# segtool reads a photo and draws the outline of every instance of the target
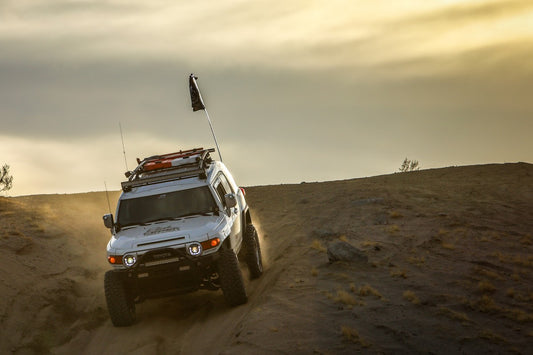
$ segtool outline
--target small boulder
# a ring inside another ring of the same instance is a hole
[[[348,243],[340,240],[337,240],[327,244],[327,255],[330,262],[342,261],[368,263],[368,258],[366,254]]]

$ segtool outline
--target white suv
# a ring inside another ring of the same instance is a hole
[[[238,256],[245,261],[249,269],[251,278],[258,278],[263,272],[262,260],[259,240],[246,203],[244,189],[238,187],[229,171],[222,162],[212,160],[210,154],[215,150],[200,148],[143,159],[134,171],[125,173],[129,180],[122,183],[123,192],[118,201],[115,221],[111,213],[103,217],[105,226],[111,229],[112,236],[107,247],[107,258],[113,269],[106,272],[104,282],[107,305],[112,322],[115,326],[129,326],[135,322],[135,304],[148,299],[203,289],[216,290],[221,289],[228,304],[234,306],[247,303],[247,296],[239,263]]]

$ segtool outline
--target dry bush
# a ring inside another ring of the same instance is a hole
[[[327,250],[325,246],[319,240],[315,239],[314,239],[311,245],[311,248],[321,252],[327,252]]]
[[[381,243],[373,241],[363,241],[361,244],[361,246],[366,247],[373,247],[381,245]]]
[[[491,282],[484,280],[483,280],[478,283],[478,290],[482,292],[491,293],[493,293],[496,289],[496,288]]]
[[[476,237],[476,240],[479,242],[488,242],[490,241],[488,237],[484,236],[480,236],[482,237]]]
[[[341,332],[343,336],[346,340],[350,341],[356,344],[360,344],[362,346],[366,348],[372,345],[368,342],[359,335],[357,330],[353,328],[346,326],[341,326]]]
[[[472,321],[470,319],[465,313],[457,312],[445,307],[440,307],[439,310],[439,314],[441,314],[455,320],[458,320],[462,322],[468,322]]]
[[[357,288],[355,284],[354,283],[350,283],[350,289],[353,293],[357,293]]]
[[[399,278],[407,279],[406,271],[397,269],[398,270],[392,270],[390,271],[390,275],[393,277],[401,277]]]
[[[520,309],[505,309],[506,313],[506,317],[515,321],[523,323],[533,321],[533,314],[530,314]]]
[[[367,284],[366,284],[359,288],[359,289],[357,293],[361,296],[365,296],[372,295],[380,299],[383,299],[383,296],[375,289],[369,285]]]
[[[443,241],[441,244],[441,248],[442,247],[449,250],[453,250],[455,249],[455,245],[451,244],[452,243],[447,243]]]
[[[425,257],[423,256],[419,257],[410,257],[406,260],[410,263],[419,266],[421,266],[425,264]]]
[[[339,238],[339,240],[343,241],[347,243],[349,242],[348,237],[347,239],[346,235],[341,235]]]
[[[487,295],[483,295],[479,300],[469,302],[470,307],[475,310],[486,313],[498,313],[502,315],[511,320],[523,323],[533,321],[533,314],[530,314],[521,309],[514,308],[505,308],[497,304],[491,297]]]
[[[530,234],[526,235],[522,238],[521,237],[520,243],[524,245],[532,245],[533,243],[533,238]]]
[[[491,256],[496,257],[500,262],[508,264],[513,264],[518,266],[527,267],[532,267],[533,265],[533,255],[529,255],[526,257],[527,256],[518,255],[504,254],[500,252],[496,252],[491,254]]]
[[[488,270],[478,267],[477,266],[474,270],[475,275],[476,274],[478,274],[497,280],[504,280],[504,278],[497,273],[493,271]]]
[[[413,291],[408,290],[403,293],[403,298],[416,305],[420,304],[420,301],[416,295]]]
[[[494,299],[487,295],[482,295],[478,300],[470,302],[470,306],[474,309],[483,312],[488,313],[502,310],[502,308],[495,303]]]
[[[403,162],[400,168],[399,167],[399,171],[405,173],[405,172],[418,171],[419,169],[419,162],[416,160],[411,160],[406,157]]]
[[[512,298],[520,302],[528,302],[533,301],[533,295],[525,295],[517,291],[513,288],[511,287],[506,290],[506,296],[510,298]]]
[[[336,297],[334,299],[335,302],[341,303],[347,305],[357,305],[359,304],[356,298],[350,293],[346,291],[342,290],[338,290],[337,293]]]
[[[480,338],[485,339],[492,343],[501,344],[506,343],[506,341],[503,337],[496,333],[495,333],[491,330],[485,329],[480,332],[479,337]]]
[[[394,224],[390,226],[386,229],[388,233],[393,234],[395,234],[399,232],[400,230],[399,226],[395,224]]]
[[[389,214],[389,217],[395,219],[405,217],[399,212],[395,211],[391,211]]]

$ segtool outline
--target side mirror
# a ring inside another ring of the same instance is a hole
[[[226,205],[226,207],[231,208],[235,207],[237,204],[236,198],[235,194],[231,193],[229,193],[224,196]]]
[[[113,228],[114,224],[113,214],[107,214],[103,216],[103,221],[105,226],[110,229]]]

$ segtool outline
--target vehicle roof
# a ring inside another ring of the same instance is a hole
[[[197,176],[180,179],[169,181],[134,187],[129,192],[122,192],[119,200],[129,199],[177,191],[204,186],[211,184],[216,177],[219,171],[224,171],[225,173],[229,172],[222,162],[217,161],[213,161],[206,170],[207,179],[201,179]]]

